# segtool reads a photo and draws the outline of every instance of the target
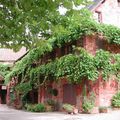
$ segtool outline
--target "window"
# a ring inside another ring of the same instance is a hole
[[[118,7],[120,7],[120,0],[117,0],[118,3]]]
[[[101,23],[102,23],[102,13],[98,11],[95,11],[95,16],[98,22]]]

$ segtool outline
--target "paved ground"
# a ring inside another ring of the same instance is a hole
[[[105,114],[86,114],[88,115],[82,114],[74,115],[70,115],[63,113],[56,113],[58,112],[52,113],[34,113],[28,112],[17,110],[12,109],[7,107],[8,106],[2,105],[0,105],[0,120],[120,120],[120,110],[118,111],[112,111],[111,113]]]

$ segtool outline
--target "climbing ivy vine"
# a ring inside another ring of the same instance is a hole
[[[0,75],[4,78],[10,71],[10,66],[8,65],[0,64]]]
[[[56,34],[51,38],[47,40],[41,40],[39,47],[35,48],[28,53],[23,59],[16,63],[16,64],[13,69],[5,78],[6,83],[8,83],[13,76],[22,76],[20,81],[21,81],[18,85],[21,89],[22,84],[29,81],[29,85],[31,90],[31,86],[34,87],[38,87],[38,86],[43,84],[46,80],[57,80],[62,77],[67,77],[69,81],[69,82],[78,83],[84,78],[95,81],[98,77],[98,73],[101,72],[102,75],[104,80],[107,80],[110,76],[111,75],[115,75],[117,80],[120,80],[120,54],[112,54],[106,51],[102,50],[97,51],[96,56],[93,56],[83,49],[81,48],[76,48],[79,52],[79,54],[73,53],[75,54],[69,54],[62,57],[58,59],[59,58],[57,58],[46,64],[40,65],[37,67],[32,67],[33,63],[40,60],[42,56],[43,56],[47,53],[49,53],[55,49],[55,48],[63,46],[66,43],[74,41],[80,39],[84,36],[89,35],[99,34],[103,36],[103,39],[108,41],[108,42],[112,44],[116,44],[120,45],[120,29],[116,27],[109,25],[99,24],[94,21],[91,19],[85,19],[83,18],[80,22],[80,23],[72,21],[73,20],[69,21],[69,25],[67,27],[67,32],[65,32],[61,34]]]
[[[55,60],[50,62],[46,64],[44,64],[34,68],[31,68],[26,75],[26,81],[23,81],[23,80],[15,87],[17,88],[16,90],[23,92],[23,95],[25,90],[25,94],[26,93],[33,88],[36,88],[46,83],[46,81],[49,81],[58,80],[63,77],[66,77],[70,83],[79,83],[83,80],[86,79],[94,81],[98,79],[99,73],[100,71],[102,74],[102,76],[104,80],[108,80],[113,74],[116,78],[116,80],[120,80],[120,54],[116,54],[116,55],[109,53],[108,51],[100,50],[97,51],[96,56],[94,56],[88,53],[85,49],[81,48],[76,48],[77,52],[77,55],[75,51],[73,54],[69,54],[64,56],[59,59],[55,59]],[[79,55],[78,53],[79,50]],[[25,87],[26,86],[28,87]]]

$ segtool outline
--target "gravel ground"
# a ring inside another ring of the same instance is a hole
[[[64,113],[55,112],[51,113],[47,112],[48,113],[35,113],[27,112],[19,110],[16,110],[9,108],[5,105],[0,105],[0,120],[120,120],[120,110],[116,111],[113,111],[109,113],[105,114],[85,114],[71,115]]]

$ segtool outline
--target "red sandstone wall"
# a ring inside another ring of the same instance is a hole
[[[44,103],[45,99],[45,87],[43,87],[41,86],[38,90],[38,103]]]
[[[96,105],[99,106],[110,106],[111,104],[111,99],[116,92],[118,88],[117,83],[114,78],[115,77],[111,78],[110,79],[110,80],[106,82],[103,81],[102,77],[99,77],[98,82],[96,83],[90,82],[92,87],[92,91],[95,91],[96,95]],[[84,48],[90,53],[94,55],[95,55],[97,49],[103,49],[111,52],[112,53],[120,53],[120,45],[112,44],[110,44],[106,41],[101,39],[97,36],[88,36],[84,38]]]
[[[95,55],[97,49],[96,42],[96,36],[95,35],[93,36],[88,36],[84,37],[83,42],[83,47],[90,53],[94,55]]]
[[[1,93],[0,95],[0,105],[1,103]],[[0,90],[1,92],[1,87],[3,86],[0,86]]]
[[[111,81],[105,82],[103,81],[101,75],[96,82],[94,82],[90,81],[86,83],[87,86],[86,89],[89,97],[89,93],[93,91],[94,92],[96,97],[95,100],[95,106],[110,106],[111,102],[111,100],[112,96],[116,93],[117,89],[118,89],[117,84],[114,80],[114,79],[109,80]],[[113,53],[120,53],[120,48],[119,46],[114,44],[110,44],[105,41],[101,40],[99,42],[99,40],[98,36],[94,35],[96,36],[88,36],[84,38],[83,43],[83,47],[90,53],[94,55],[95,55],[96,51],[96,50],[101,48],[109,51]],[[58,95],[56,96],[52,96],[52,99],[58,101],[61,105],[63,101],[63,85],[65,84],[69,84],[65,81],[67,80],[65,78],[56,83],[52,83],[52,87],[57,89],[58,91]],[[83,97],[83,89],[85,84],[83,80],[83,82],[81,83],[76,85],[76,89],[75,91],[77,95],[76,98],[76,106],[80,109],[81,109]],[[46,92],[45,88],[40,88],[39,90],[39,94],[38,101],[40,102],[44,102],[45,100],[45,92]],[[58,55],[60,54],[58,50]]]
[[[115,44],[111,44],[106,41],[106,40],[99,38],[99,36],[95,35],[93,36],[88,36],[84,37],[83,42],[83,47],[90,53],[94,55],[95,55],[96,51],[96,50],[101,49],[105,49],[103,50],[110,51],[112,53],[120,53],[120,45]]]
[[[111,52],[112,53],[120,53],[120,45],[114,44],[109,44],[106,42],[104,42],[104,49]]]
[[[58,95],[56,96],[52,96],[51,100],[52,99],[59,102],[60,106],[63,102],[63,86],[66,84],[68,84],[67,80],[65,78],[64,79],[60,80],[61,81],[57,83],[55,82],[52,84],[52,88],[56,88],[58,91]],[[98,106],[99,106],[99,83],[98,81],[94,82],[88,81],[90,82],[86,82],[86,90],[87,94],[85,95],[89,96],[89,92],[90,93],[93,91],[94,92],[96,97],[95,100],[95,105]],[[84,81],[82,83],[78,84],[75,85],[75,89],[76,88],[74,92],[76,92],[76,105],[74,106],[77,106],[79,110],[82,110],[82,106],[81,108],[83,99],[83,93],[85,84]],[[44,88],[40,88],[39,93],[39,100],[37,101],[42,102],[46,101],[45,96],[46,90]]]
[[[99,106],[111,106],[111,100],[113,96],[117,91],[118,89],[118,85],[116,81],[115,80],[111,80],[106,82],[101,81],[99,85]]]

